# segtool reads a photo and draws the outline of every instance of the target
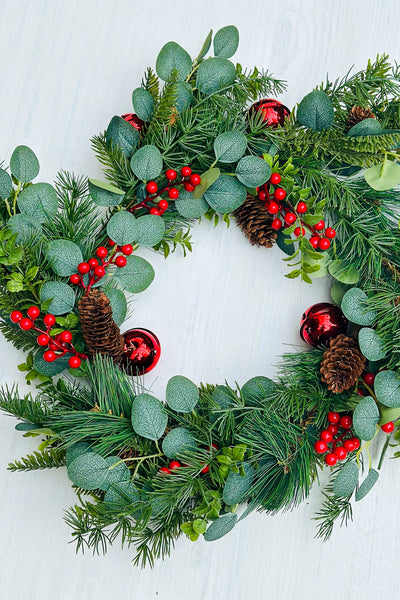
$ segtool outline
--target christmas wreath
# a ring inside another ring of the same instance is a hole
[[[240,41],[236,27],[228,26],[209,34],[195,61],[177,42],[167,43],[132,95],[134,113],[112,118],[105,132],[92,139],[94,150],[104,169],[106,182],[60,172],[54,185],[33,182],[39,172],[39,160],[27,146],[17,146],[7,168],[0,169],[0,288],[1,332],[28,357],[18,368],[39,387],[37,396],[21,395],[15,385],[0,389],[0,409],[20,419],[15,429],[40,440],[39,450],[8,465],[11,471],[65,467],[79,500],[65,515],[78,549],[104,550],[118,537],[138,550],[134,562],[145,564],[168,555],[178,535],[214,541],[230,531],[253,510],[271,513],[293,507],[306,497],[322,466],[331,467],[331,481],[318,516],[318,535],[328,539],[336,519],[344,523],[352,516],[352,501],[360,501],[376,483],[388,446],[400,444],[395,424],[400,417],[400,238],[397,215],[400,135],[400,70],[384,56],[332,83],[328,80],[306,95],[292,112],[272,97],[281,93],[286,85],[266,71],[246,70],[230,61]],[[290,270],[286,276],[310,283],[315,276],[332,278],[332,303],[317,303],[303,314],[300,336],[313,347],[309,351],[283,355],[278,381],[258,375],[240,387],[194,383],[182,375],[172,376],[167,385],[165,402],[148,394],[141,376],[155,366],[160,354],[159,342],[153,333],[139,328],[120,334],[128,309],[125,293],[136,294],[150,286],[155,274],[152,265],[135,252],[142,245],[167,255],[178,247],[191,251],[190,226],[201,217],[229,223],[232,216],[252,244],[281,247]],[[372,444],[381,452],[376,465],[369,450]],[[213,43],[213,56],[206,57]]]

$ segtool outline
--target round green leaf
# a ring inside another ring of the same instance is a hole
[[[140,500],[140,493],[136,487],[129,481],[120,481],[120,482],[112,484],[108,489],[104,497],[104,502],[109,503],[117,504],[123,506],[128,502],[129,503],[136,502]]]
[[[114,280],[125,290],[132,293],[138,293],[144,291],[153,281],[155,274],[153,267],[143,258],[136,256],[128,256],[126,266],[118,269],[117,270],[114,275]]]
[[[0,168],[0,199],[4,200],[9,198],[13,190],[12,181],[11,177],[7,171],[3,169]]]
[[[228,60],[224,58],[208,58],[200,64],[197,71],[196,86],[200,91],[208,95],[212,94],[217,91],[229,86],[234,82],[236,75],[236,70],[234,65]]]
[[[185,377],[177,375],[169,379],[166,390],[166,400],[169,407],[178,412],[189,413],[193,410],[197,403],[199,398],[199,392],[197,386],[192,381]]]
[[[69,313],[72,311],[75,305],[75,292],[67,283],[47,281],[42,287],[40,291],[40,296],[41,302],[52,299],[48,309],[49,312],[57,316]]]
[[[119,146],[121,150],[126,157],[130,157],[137,145],[140,135],[137,129],[120,116],[114,116],[111,120],[106,131],[106,142],[112,146]]]
[[[333,260],[329,265],[328,270],[331,276],[335,278],[338,281],[345,284],[352,285],[358,283],[360,276],[359,271],[353,266],[345,260]]]
[[[130,212],[123,210],[113,215],[107,223],[107,234],[114,242],[120,246],[130,244],[135,241],[136,227],[136,219]]]
[[[364,291],[359,288],[351,288],[344,294],[341,305],[341,308],[344,314],[349,321],[363,326],[368,326],[373,325],[377,317],[376,311],[366,307],[366,302],[368,298]]]
[[[322,131],[331,127],[334,120],[334,112],[332,102],[327,94],[321,90],[317,90],[311,92],[303,98],[298,107],[297,114],[297,119],[300,124],[315,131]]]
[[[77,272],[78,264],[84,260],[79,246],[70,241],[61,239],[50,242],[48,249],[47,258],[55,273],[63,277],[69,276]]]
[[[168,421],[168,417],[162,404],[158,399],[146,393],[142,393],[137,396],[133,402],[131,415],[132,425],[135,432],[142,437],[156,441],[163,435]]]
[[[179,80],[184,80],[190,73],[192,66],[192,61],[190,55],[180,45],[172,41],[165,44],[159,52],[156,62],[156,71],[158,75],[162,80],[167,81],[171,78],[173,71],[175,71]]]
[[[223,500],[226,504],[231,506],[242,502],[245,498],[252,485],[254,476],[253,467],[247,463],[243,463],[244,477],[237,473],[230,471],[226,480],[223,491]]]
[[[385,159],[383,163],[367,169],[364,172],[364,176],[366,181],[370,187],[378,191],[384,191],[396,187],[400,182],[400,165],[392,160]]]
[[[121,458],[116,455],[115,455],[104,458],[107,465],[107,470],[106,477],[102,488],[105,492],[109,487],[111,485],[130,480],[130,472],[125,462],[121,462]]]
[[[228,408],[234,404],[236,396],[233,393],[227,386],[221,385],[217,385],[215,389],[213,390],[212,395],[212,399],[221,410]]]
[[[42,351],[39,351],[34,355],[33,364],[34,369],[41,374],[50,377],[52,377],[59,374],[67,368],[68,368],[68,360],[71,355],[67,354],[58,358],[52,362],[48,362],[44,360]]]
[[[158,148],[152,145],[145,145],[135,152],[131,159],[130,163],[132,170],[138,179],[142,181],[146,181],[154,179],[158,177],[162,171],[163,163],[162,156]]]
[[[206,201],[202,198],[195,199],[192,195],[194,194],[183,189],[180,191],[179,198],[175,202],[175,207],[179,214],[188,219],[194,218],[198,218],[204,215],[208,211],[209,207]]]
[[[380,415],[378,407],[375,401],[371,396],[368,396],[363,398],[357,406],[353,414],[353,427],[356,435],[365,441],[371,440],[374,436],[376,431],[376,427],[380,419]]]
[[[124,293],[120,289],[114,288],[105,292],[107,297],[109,298],[112,311],[113,319],[118,326],[121,326],[125,319],[127,314],[127,301]]]
[[[359,332],[358,338],[360,349],[363,355],[369,360],[374,361],[378,361],[382,359],[386,356],[386,352],[384,348],[384,342],[377,332],[370,328],[362,328]]]
[[[214,53],[216,57],[229,58],[234,55],[238,47],[239,41],[239,33],[238,29],[234,26],[227,26],[220,29],[215,35],[213,44],[214,48]]]
[[[21,214],[16,214],[9,219],[7,224],[8,226],[14,234],[17,234],[16,243],[24,243],[30,240],[31,237],[41,232],[41,228],[40,224],[36,223],[26,216]]]
[[[225,515],[221,516],[210,524],[207,530],[204,534],[204,539],[209,542],[214,541],[222,537],[231,531],[234,527],[236,523],[237,519],[237,513],[230,513]]]
[[[232,163],[238,161],[243,155],[247,146],[247,138],[241,131],[232,131],[231,132],[221,133],[214,141],[214,149],[215,155],[219,162],[224,163]]]
[[[204,198],[211,207],[217,212],[223,214],[232,212],[238,208],[245,201],[247,194],[246,186],[239,182],[237,178],[224,174],[222,174],[209,188],[204,195]]]
[[[169,458],[174,459],[178,455],[187,450],[194,449],[197,445],[196,441],[191,433],[186,429],[182,427],[176,427],[169,432],[164,439],[162,445],[162,449],[165,455]]]
[[[371,469],[365,479],[360,486],[355,495],[355,501],[357,502],[363,499],[369,492],[375,484],[379,477],[379,473],[375,469]]]
[[[10,168],[12,175],[22,182],[25,183],[31,182],[39,173],[39,162],[34,152],[28,146],[21,145],[16,148],[13,153],[10,160]]]
[[[27,432],[28,431],[32,431],[40,428],[39,426],[29,422],[22,422],[15,425],[15,430],[19,431],[23,431]]]
[[[269,178],[271,174],[271,168],[266,161],[256,156],[249,155],[242,158],[237,165],[235,173],[240,182],[249,188],[254,188],[263,185]]]
[[[31,185],[21,192],[17,201],[20,212],[35,222],[42,223],[49,221],[58,213],[58,200],[56,191],[49,183],[38,183]]]
[[[376,119],[372,118],[368,118],[361,121],[355,125],[349,130],[347,135],[351,137],[365,136],[370,135],[374,135],[378,134],[382,132],[382,128],[380,124]]]
[[[336,496],[341,497],[347,497],[351,495],[356,487],[358,482],[358,468],[356,463],[352,461],[345,464],[338,474],[333,483],[333,491]]]
[[[380,403],[390,408],[395,408],[400,407],[400,382],[394,371],[382,371],[376,374],[374,382],[374,390],[377,398]]]
[[[86,452],[76,457],[69,465],[67,470],[69,479],[71,480],[73,484],[86,490],[102,489],[107,476],[108,466],[104,458],[94,452]]]
[[[246,402],[253,401],[263,400],[274,391],[276,387],[276,383],[268,377],[262,376],[257,376],[252,378],[243,385],[241,392],[243,397]]]
[[[67,468],[71,464],[73,460],[82,454],[87,452],[91,452],[92,450],[89,444],[85,442],[78,442],[69,447],[66,452],[66,460]]]
[[[165,231],[165,224],[161,216],[148,214],[137,218],[135,222],[135,230],[134,241],[141,246],[152,247],[156,246],[163,238]]]
[[[180,113],[187,108],[193,101],[193,95],[191,86],[187,82],[181,81],[177,85],[177,95],[175,103],[176,108],[179,114]]]
[[[333,301],[336,305],[340,307],[341,305],[344,294],[348,291],[349,287],[349,285],[341,283],[342,282],[336,281],[335,282],[330,291],[331,297]]]
[[[99,206],[106,206],[106,207],[119,205],[122,201],[124,197],[125,193],[121,190],[115,186],[111,184],[97,180],[93,179],[88,179],[88,185],[89,193],[95,203]],[[133,126],[127,124],[131,127]]]
[[[132,101],[135,112],[139,118],[146,122],[151,120],[154,112],[154,107],[155,103],[153,98],[151,94],[146,90],[140,87],[135,89],[132,93]]]

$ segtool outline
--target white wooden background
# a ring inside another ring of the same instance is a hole
[[[101,172],[90,148],[89,138],[104,128],[112,115],[131,111],[131,90],[139,84],[146,65],[151,65],[164,42],[176,39],[194,56],[209,30],[233,23],[240,27],[241,41],[236,59],[246,66],[258,65],[289,81],[289,91],[281,98],[290,107],[330,73],[331,78],[342,76],[353,63],[359,68],[378,53],[389,52],[393,60],[400,59],[400,3],[396,0],[299,1],[291,0],[230,0],[187,2],[180,0],[0,0],[0,157],[8,161],[14,146],[25,143],[35,149],[42,166],[39,180],[52,181],[60,167],[100,178]],[[315,525],[311,519],[321,500],[318,489],[300,509],[277,516],[255,515],[248,518],[227,537],[213,544],[179,541],[171,559],[143,571],[130,565],[131,551],[114,547],[105,558],[76,555],[62,518],[63,510],[75,500],[64,470],[11,474],[6,469],[7,462],[33,449],[35,445],[14,430],[15,421],[0,414],[0,598],[32,600],[131,598],[135,600],[253,600],[332,599],[341,598],[372,600],[381,596],[391,600],[399,597],[400,510],[400,474],[398,462],[388,460],[376,490],[355,508],[355,522],[346,529],[336,530],[329,544],[314,539]],[[280,353],[301,345],[297,330],[302,310],[315,302],[328,299],[328,283],[320,280],[311,286],[283,278],[285,268],[277,249],[267,251],[251,247],[236,227],[214,229],[206,222],[193,229],[194,254],[185,258],[178,252],[166,261],[150,252],[145,253],[157,270],[153,286],[134,300],[135,314],[126,325],[147,326],[159,335],[163,349],[161,362],[145,381],[161,397],[169,375],[181,373],[197,381],[242,383],[257,374],[272,375]],[[24,381],[16,366],[24,356],[1,339],[0,382]]]

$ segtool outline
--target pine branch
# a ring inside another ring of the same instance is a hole
[[[149,67],[146,71],[145,75],[142,81],[142,87],[150,93],[153,98],[155,102],[158,102],[159,94],[159,80],[157,76],[151,68]]]
[[[49,468],[58,468],[66,465],[65,456],[65,450],[58,448],[48,448],[40,452],[34,450],[33,454],[28,454],[27,456],[8,464],[7,469],[13,472],[18,471],[26,471]]]
[[[314,519],[319,522],[318,530],[316,536],[318,538],[322,538],[325,542],[330,538],[336,520],[340,519],[340,526],[347,525],[348,521],[353,519],[352,506],[348,498],[342,498],[329,494],[323,493],[325,500],[321,508]]]
[[[20,397],[17,384],[11,387],[5,386],[0,387],[0,409],[9,414],[32,423],[41,427],[46,425],[50,416],[54,406],[52,402],[44,400],[40,395],[34,399],[30,393]]]

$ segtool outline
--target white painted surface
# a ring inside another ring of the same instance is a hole
[[[172,38],[195,54],[209,29],[232,23],[240,27],[241,39],[237,60],[246,66],[258,65],[289,81],[289,89],[282,99],[289,107],[329,74],[333,78],[343,75],[353,63],[358,69],[379,52],[389,52],[394,60],[400,57],[399,21],[400,5],[396,0],[330,1],[295,0],[194,2],[150,0],[146,3],[133,0],[0,0],[0,156],[7,161],[15,145],[27,144],[35,150],[41,161],[41,180],[51,181],[60,167],[100,177],[101,171],[90,149],[89,138],[105,127],[112,115],[130,111],[130,91],[139,84],[144,67],[154,63],[159,47]],[[179,541],[172,558],[145,572],[131,566],[129,550],[112,549],[106,558],[76,555],[61,513],[75,499],[63,470],[10,475],[5,469],[8,461],[34,448],[34,444],[13,430],[14,422],[1,414],[0,419],[0,599],[99,600],[114,598],[177,600],[311,600],[399,598],[400,484],[398,462],[389,461],[375,490],[355,509],[355,522],[347,529],[337,529],[329,544],[314,540],[315,526],[311,519],[321,500],[317,489],[307,504],[293,512],[273,517],[253,515],[224,539],[214,544]],[[193,230],[194,253],[184,259],[178,252],[167,260],[146,252],[158,272],[152,287],[135,299],[135,313],[128,325],[146,326],[159,334],[164,351],[159,366],[146,380],[161,395],[169,375],[180,373],[199,381],[242,383],[255,374],[272,375],[279,354],[299,344],[298,329],[299,316],[309,304],[328,298],[327,283],[318,281],[312,287],[283,278],[284,268],[278,249],[266,251],[252,248],[233,224],[229,230],[204,223]],[[24,381],[16,366],[24,356],[1,339],[0,382]]]

